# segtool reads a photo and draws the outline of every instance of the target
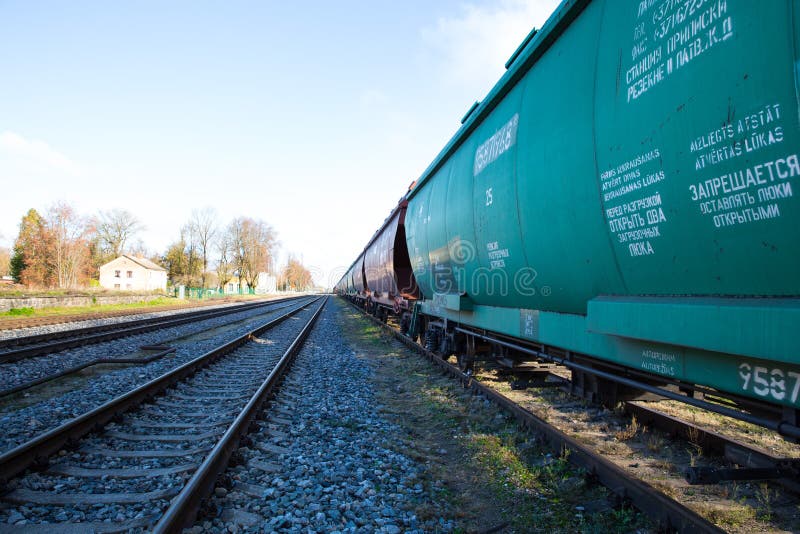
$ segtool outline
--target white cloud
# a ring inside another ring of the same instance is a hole
[[[422,33],[423,42],[429,47],[429,51],[441,66],[441,73],[446,82],[456,85],[464,85],[484,88],[487,92],[505,71],[504,64],[533,27],[540,28],[560,2],[556,0],[503,0],[483,6],[468,3],[463,5],[460,13],[456,16],[438,19],[434,27],[424,29]]]
[[[42,164],[67,173],[74,176],[80,175],[81,171],[77,165],[65,155],[51,147],[45,142],[33,139],[28,139],[21,135],[10,131],[5,131],[0,134],[0,148],[15,155],[31,160],[36,163]]]

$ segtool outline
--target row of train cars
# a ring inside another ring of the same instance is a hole
[[[755,2],[748,0],[565,0],[538,31],[533,30],[506,64],[506,72],[482,102],[468,112],[459,130],[404,196],[334,289],[381,318],[396,315],[404,332],[444,356],[456,355],[464,369],[476,358],[490,358],[512,367],[550,359],[572,367],[575,386],[587,396],[614,400],[654,387],[690,398],[722,396],[785,435],[798,437],[800,386],[800,206],[793,192],[800,178],[798,52],[800,48],[800,3],[794,0]]]

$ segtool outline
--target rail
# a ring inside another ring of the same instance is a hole
[[[194,521],[203,499],[211,493],[217,478],[227,467],[230,457],[237,448],[240,440],[247,432],[248,427],[264,402],[271,394],[290,366],[327,302],[327,296],[325,300],[282,356],[279,362],[252,397],[247,404],[178,495],[172,501],[169,507],[155,526],[153,532],[158,533],[176,532],[191,525]]]
[[[174,315],[167,319],[163,317],[138,319],[134,321],[96,326],[4,340],[0,342],[0,346],[34,345],[0,352],[0,363],[10,363],[43,354],[61,351],[70,348],[92,344],[168,327],[177,326],[198,320],[204,320],[296,299],[302,297],[293,297],[285,299],[281,299],[228,307],[221,309],[193,311]]]
[[[26,442],[0,455],[0,487],[4,486],[7,481],[32,466],[46,465],[47,459],[69,444],[75,442],[89,433],[100,428],[117,417],[148,400],[242,345],[252,338],[274,327],[320,299],[310,302],[297,307],[259,327],[160,376],[132,390],[109,401],[88,412]]]

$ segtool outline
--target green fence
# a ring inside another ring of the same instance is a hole
[[[200,299],[219,298],[228,295],[254,295],[255,291],[252,289],[246,289],[227,293],[220,289],[203,288],[195,287],[183,287],[183,298],[190,299]],[[181,286],[172,287],[172,292],[174,297],[179,298],[181,297]]]

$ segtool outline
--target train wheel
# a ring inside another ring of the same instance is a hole
[[[403,313],[400,320],[400,329],[403,334],[411,337],[411,332],[409,332],[410,325],[411,319],[409,313]]]
[[[439,334],[438,329],[434,328],[429,328],[425,331],[424,340],[424,348],[429,351],[434,352],[437,350],[439,343]]]
[[[457,361],[459,369],[466,374],[471,375],[473,371],[475,356],[477,352],[476,350],[475,337],[471,336],[467,336],[464,342],[466,350],[464,351],[458,350]]]
[[[474,357],[463,353],[459,353],[457,357],[457,363],[460,370],[466,374],[471,375],[473,371],[474,363],[475,360]]]

